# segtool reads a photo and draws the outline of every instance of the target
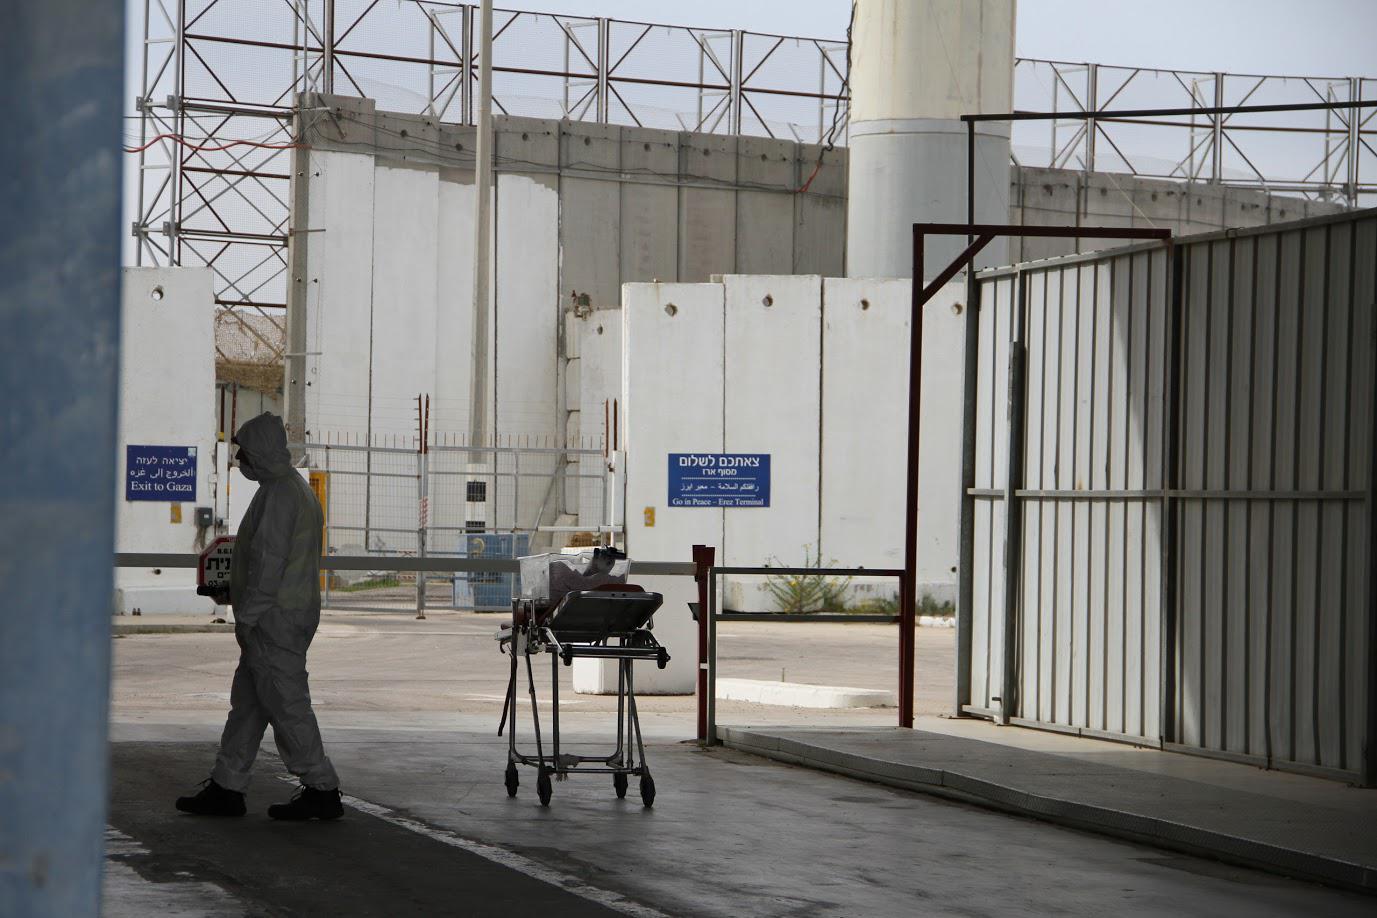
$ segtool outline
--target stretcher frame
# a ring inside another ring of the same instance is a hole
[[[513,621],[498,633],[499,651],[510,655],[510,674],[498,736],[508,727],[508,757],[504,781],[509,797],[515,797],[519,786],[518,764],[537,769],[537,793],[542,805],[548,807],[553,791],[552,779],[564,780],[571,774],[611,774],[618,799],[625,796],[631,776],[639,778],[639,790],[644,806],[652,807],[656,788],[648,767],[636,703],[633,666],[635,661],[653,661],[663,670],[671,657],[652,635],[653,614],[663,602],[662,595],[619,584],[614,588],[570,592],[552,610],[532,600],[513,600]],[[607,755],[582,755],[560,752],[559,663],[569,666],[575,658],[618,660],[616,745]],[[570,631],[559,623],[582,603],[596,603],[602,606],[633,604],[641,607],[624,625],[639,619],[640,623],[620,631],[609,628]],[[548,652],[551,662],[551,750],[547,756],[540,725],[533,658]],[[526,673],[536,751],[534,756],[518,748],[516,720],[520,657],[526,660]]]

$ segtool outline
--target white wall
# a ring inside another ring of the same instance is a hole
[[[369,403],[373,277],[375,170],[372,155],[310,152],[309,156],[310,182],[310,218],[313,228],[324,230],[311,235],[308,252],[306,392],[306,426],[312,440],[330,432],[350,431],[361,433],[366,429]]]
[[[416,433],[415,395],[430,393],[432,433],[468,434],[472,340],[472,239],[473,187],[470,173],[436,167],[389,163],[369,155],[311,151],[309,211],[314,230],[307,251],[307,427],[313,439],[341,435],[409,438]],[[499,437],[552,437],[557,431],[557,324],[559,316],[558,193],[547,178],[503,174],[494,192],[493,322],[492,394]]]
[[[814,275],[728,275],[722,280],[725,292],[724,386],[724,453],[765,453],[771,456],[771,498],[769,507],[736,508],[724,512],[723,563],[737,567],[764,564],[803,565],[806,552],[816,552],[819,536],[819,373],[822,309],[821,278]],[[763,578],[744,578],[726,582],[726,604],[741,611],[770,611],[775,603],[763,589]]]
[[[592,448],[605,436],[607,448],[611,449],[613,442],[610,430],[604,431],[605,417],[607,427],[612,426],[612,401],[616,401],[618,418],[621,410],[623,323],[621,309],[596,309],[582,319],[567,314],[575,359],[569,361],[570,405],[577,408],[577,415],[571,421],[569,444]],[[607,507],[597,508],[594,502],[576,502],[571,492],[565,506],[579,510],[578,525],[592,527],[606,522]],[[596,485],[591,479],[571,483],[570,491],[580,487],[586,493]],[[593,462],[585,461],[578,466],[586,473],[595,466]]]
[[[823,557],[845,567],[899,568],[904,563],[902,493],[896,497],[892,483],[902,484],[905,467],[904,428],[908,372],[910,285],[907,280],[825,279],[822,381],[822,487],[821,542]],[[898,588],[893,580],[880,587]]]
[[[719,284],[636,284],[623,284],[623,442],[642,444],[626,450],[626,546],[632,559],[690,561],[693,544],[722,545],[723,512],[719,509],[667,507],[669,452],[718,452],[723,449],[724,313],[723,287]],[[650,692],[692,693],[697,673],[697,630],[686,604],[696,600],[696,585],[689,577],[638,577],[641,586],[665,595],[664,609],[655,616],[655,634],[673,656],[666,671],[643,667],[637,670],[638,689]],[[584,691],[615,688],[615,668],[588,661],[575,661],[575,688]]]
[[[824,281],[822,504],[822,544],[825,557],[845,566],[902,568],[911,292],[907,279],[828,279]],[[964,315],[952,308],[964,300],[965,284],[953,283],[944,288],[927,306],[924,314],[918,537],[918,592],[942,601],[954,601],[960,504],[961,400]],[[891,579],[872,583],[878,595],[896,595],[898,582]]]
[[[207,268],[125,268],[123,274],[119,435],[114,485],[117,489],[117,551],[183,553],[198,551],[195,506],[213,506],[216,428],[212,272]],[[180,503],[181,523],[172,523],[172,502],[125,500],[126,448],[127,444],[185,447],[197,450],[195,499]],[[211,611],[211,602],[195,595],[195,571],[184,569],[118,569],[116,576],[117,611],[170,612]]]
[[[805,545],[839,567],[902,568],[906,457],[910,283],[904,280],[728,275],[720,285],[625,285],[624,387],[628,549],[635,559],[679,558],[694,541],[717,546],[721,563],[753,567],[774,559],[791,565],[803,562]],[[954,601],[960,501],[961,403],[965,285],[954,282],[938,293],[925,309],[918,531],[918,589],[940,601]],[[763,452],[772,455],[771,508],[665,509],[668,452],[717,451],[713,440],[722,431],[723,452]],[[772,611],[774,603],[757,584],[727,584],[723,602],[732,609]],[[858,581],[861,594],[895,595],[896,580]],[[644,527],[645,508],[655,507],[656,527]],[[583,353],[581,375],[587,378],[593,357]],[[672,319],[663,310],[671,300],[680,308]],[[703,302],[713,308],[685,310],[683,304]]]
[[[433,346],[437,312],[438,235],[440,190],[438,169],[431,167],[379,166],[375,169],[372,268],[372,357],[371,361],[373,430],[375,436],[415,437],[418,427],[415,395],[435,389],[435,350]]]
[[[500,443],[511,437],[513,445],[524,441],[536,445],[550,442],[562,425],[558,387],[560,299],[558,287],[559,249],[559,199],[553,178],[505,174],[498,177],[497,192],[495,317],[496,353],[496,427]],[[520,527],[533,527],[547,495],[547,481],[529,477],[521,479],[515,521]],[[554,499],[547,505],[547,513],[558,505]]]

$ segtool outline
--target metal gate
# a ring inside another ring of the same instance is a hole
[[[1377,213],[1364,211],[1336,218],[1197,237],[1167,248],[1155,244],[986,271],[973,284],[975,402],[968,405],[959,703],[963,711],[1030,725],[1149,743],[1373,783],[1373,701],[1372,520],[1374,267],[1377,263]]]

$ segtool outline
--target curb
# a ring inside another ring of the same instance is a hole
[[[181,634],[204,633],[233,633],[234,625],[229,623],[221,624],[210,623],[204,624],[117,624],[112,625],[111,636],[126,636],[152,634]]]
[[[717,734],[723,745],[747,753],[911,791],[926,793],[1126,840],[1370,894],[1377,894],[1377,868],[1158,818],[1065,799],[1034,794],[1007,785],[943,769],[882,760],[781,737],[721,726]]]

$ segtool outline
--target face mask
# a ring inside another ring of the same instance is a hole
[[[235,460],[242,474],[247,478],[252,480],[256,478],[253,466],[242,448],[235,453]]]

